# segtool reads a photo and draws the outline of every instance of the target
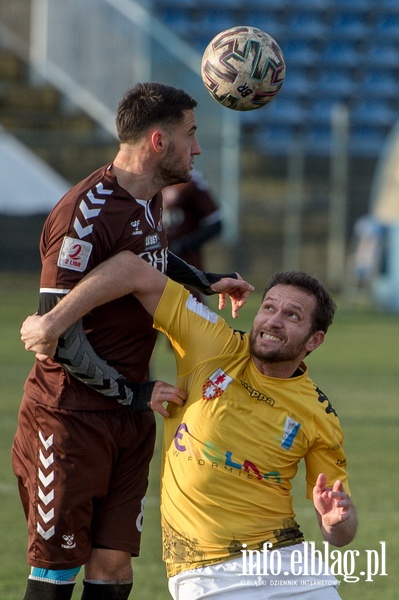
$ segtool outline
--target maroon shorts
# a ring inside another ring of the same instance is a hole
[[[145,495],[147,490],[149,465],[153,452],[155,437],[155,421],[153,412],[134,412],[129,409],[106,411],[76,411],[57,409],[39,404],[24,395],[19,414],[18,426],[12,450],[13,470],[18,479],[20,496],[28,523],[28,564],[47,569],[67,569],[85,564],[89,559],[92,547],[97,545],[128,552],[134,556],[139,554]]]

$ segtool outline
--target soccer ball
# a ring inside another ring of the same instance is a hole
[[[268,104],[278,93],[284,81],[286,68],[283,54],[278,44],[270,35],[259,29],[248,26],[237,26],[221,32],[214,37],[205,49],[202,59],[201,68],[202,81],[210,94],[218,103],[233,110],[246,111],[257,109]]]

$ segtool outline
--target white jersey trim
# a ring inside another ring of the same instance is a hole
[[[66,289],[50,288],[40,288],[39,292],[42,293],[49,293],[66,295],[67,294],[70,292],[70,289]]]

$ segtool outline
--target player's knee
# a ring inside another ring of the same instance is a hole
[[[130,581],[133,577],[133,573],[131,563],[131,555],[125,552],[101,548],[93,548],[91,557],[85,566],[85,580],[90,581]]]

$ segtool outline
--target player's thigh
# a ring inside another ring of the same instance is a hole
[[[119,453],[114,463],[110,478],[107,496],[98,504],[92,527],[93,542],[94,546],[100,546],[128,552],[135,557],[139,554],[150,463],[153,453],[155,438],[155,420],[152,411],[136,413],[127,410],[117,438]]]

